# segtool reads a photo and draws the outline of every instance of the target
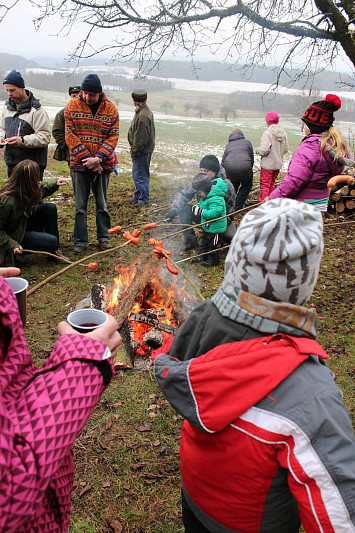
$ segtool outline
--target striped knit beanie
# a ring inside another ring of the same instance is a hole
[[[299,305],[303,305],[310,297],[318,276],[320,262],[323,250],[323,240],[322,235],[323,223],[321,214],[310,205],[305,203],[290,199],[280,198],[263,203],[244,216],[232,241],[225,263],[225,275],[221,287],[223,292],[231,294],[232,287],[236,287],[266,299]]]

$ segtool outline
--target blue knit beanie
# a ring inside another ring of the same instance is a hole
[[[17,70],[12,70],[12,71],[8,73],[3,81],[3,85],[6,84],[11,84],[21,88],[25,88],[25,82],[20,72],[16,71]]]
[[[102,91],[102,87],[101,82],[99,78],[96,74],[88,74],[84,79],[81,85],[81,90],[86,92],[101,93]]]

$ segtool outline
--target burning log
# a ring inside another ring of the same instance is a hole
[[[135,275],[129,286],[123,293],[118,296],[117,304],[112,311],[112,315],[116,318],[120,328],[126,318],[149,282],[156,276],[158,276],[161,266],[159,261],[154,255],[149,255],[149,257],[142,258]]]
[[[163,344],[163,337],[161,331],[157,329],[152,329],[144,335],[143,340],[144,343],[152,349],[156,349],[162,346]]]
[[[141,314],[131,313],[129,316],[129,320],[153,326],[161,331],[163,331],[167,333],[173,334],[176,332],[176,328],[167,324],[162,323],[157,320],[157,319],[152,317],[145,314]]]

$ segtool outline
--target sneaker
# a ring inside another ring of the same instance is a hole
[[[83,253],[87,250],[88,246],[86,245],[74,245],[74,253],[78,254],[82,254]]]
[[[98,243],[98,247],[103,251],[108,250],[113,248],[112,244],[108,241],[102,241]]]
[[[70,259],[63,254],[60,249],[55,250],[57,251],[52,252],[53,255],[55,255],[58,261],[64,263],[71,263]]]

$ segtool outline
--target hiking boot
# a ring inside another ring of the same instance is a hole
[[[70,259],[63,254],[60,249],[59,249],[55,250],[55,251],[51,253],[56,256],[57,260],[62,263],[71,263]],[[50,258],[51,260],[51,257]]]
[[[126,203],[131,204],[138,204],[138,200],[137,200],[133,198],[130,199],[126,201],[128,202]]]
[[[102,241],[98,243],[98,247],[103,251],[108,250],[113,248],[112,244],[108,241]]]
[[[74,245],[74,253],[78,254],[82,254],[83,253],[87,250],[88,246],[86,245]]]

